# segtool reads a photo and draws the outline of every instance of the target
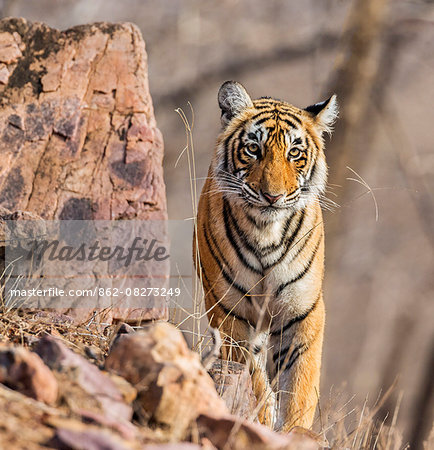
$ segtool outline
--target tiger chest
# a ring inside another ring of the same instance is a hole
[[[253,314],[262,308],[267,309],[267,313],[270,317],[279,315],[284,311],[285,315],[296,316],[308,308],[321,286],[323,267],[323,261],[321,257],[316,257],[316,253],[323,250],[322,234],[318,230],[312,231],[312,220],[313,216],[308,210],[302,217],[295,215],[277,220],[264,227],[255,227],[240,218],[238,225],[238,235],[242,237],[237,243],[238,247],[236,251],[232,253],[232,265],[237,271],[237,278],[248,294],[249,301],[244,303],[246,308]]]

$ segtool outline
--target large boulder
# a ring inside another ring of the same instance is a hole
[[[131,24],[112,24],[104,23],[80,26],[64,31],[59,31],[40,23],[32,23],[22,19],[3,19],[0,24],[0,206],[13,211],[21,210],[36,214],[44,219],[75,220],[115,220],[119,219],[162,220],[167,219],[165,192],[162,167],[163,149],[162,136],[156,125],[148,83],[145,44],[137,27]],[[160,304],[145,308],[121,302],[102,318],[105,323],[114,318],[135,321],[166,318],[167,308]],[[82,312],[76,305],[71,314],[83,321],[92,314],[87,305]]]
[[[138,391],[138,396],[136,402],[136,411],[144,423],[150,424],[165,429],[172,440],[179,440],[187,437],[193,422],[200,414],[213,414],[219,416],[225,416],[230,415],[224,402],[217,394],[212,380],[200,362],[199,355],[188,348],[181,332],[172,325],[163,322],[148,326],[146,330],[133,334],[126,334],[113,347],[105,362],[105,368],[123,377],[132,384]]]

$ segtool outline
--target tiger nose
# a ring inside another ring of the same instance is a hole
[[[276,195],[272,195],[268,193],[264,192],[263,191],[263,196],[267,199],[270,204],[272,204],[276,203],[279,199],[283,197],[283,194]]]

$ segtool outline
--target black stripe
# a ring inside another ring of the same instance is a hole
[[[300,216],[298,217],[298,221],[295,229],[293,233],[289,236],[285,242],[286,248],[288,248],[291,246],[299,232],[302,226],[306,214],[306,210],[304,209],[300,211]],[[291,221],[294,216],[293,214],[291,217]],[[283,242],[281,242],[282,246]]]
[[[232,210],[227,200],[223,198],[223,216],[225,225],[226,233],[232,246],[237,254],[241,261],[245,262],[246,266],[258,274],[263,275],[262,270],[258,270],[251,267],[249,263],[246,261],[241,249],[235,240],[233,233],[232,234],[231,223],[242,243],[250,253],[252,253],[257,257],[259,257],[258,251],[257,247],[252,245],[247,238],[246,233],[240,229],[232,213]],[[230,219],[231,225],[229,222]]]
[[[256,191],[251,185],[246,182],[247,187],[256,195],[259,196],[259,192]]]
[[[298,166],[303,166],[305,165],[307,160],[307,156],[304,155],[302,156],[296,160],[295,159],[295,164]],[[304,163],[302,164],[299,163]]]
[[[214,235],[211,229],[212,228],[207,228],[210,237],[215,249],[217,250],[219,258],[223,261],[224,265],[230,269],[231,269],[230,265],[221,251]],[[208,197],[207,206],[207,211],[208,217],[211,217],[209,199]],[[206,227],[205,223],[203,226],[204,228],[204,233],[205,231],[205,225]],[[211,247],[209,245],[210,249],[211,251]]]
[[[313,222],[314,224],[310,231],[306,234],[301,237],[290,247],[288,251],[290,250],[300,243],[300,242],[303,238],[304,240],[303,244],[299,247],[297,251],[293,257],[290,262],[294,261],[298,255],[302,252],[309,242],[313,235],[313,232],[317,225],[316,222],[318,218],[318,211],[315,216],[315,218]]]
[[[247,296],[247,290],[243,287],[235,282],[231,277],[225,270],[223,266],[220,261],[212,250],[211,245],[207,231],[205,226],[204,224],[203,229],[204,235],[210,252],[213,258],[219,267],[224,278],[231,287],[233,287],[246,297],[246,299],[251,303],[251,299]]]
[[[260,104],[256,104],[255,107],[255,109],[261,110],[264,109],[274,109],[275,105],[274,103],[268,102],[261,102]]]
[[[289,346],[283,349],[280,347],[273,355],[273,363],[277,363],[276,362],[279,358],[279,362],[280,362],[281,356],[285,356],[287,351],[289,350]]]
[[[295,324],[303,320],[308,317],[308,316],[316,307],[321,297],[321,290],[315,301],[311,307],[305,312],[297,317],[293,318],[282,327],[270,333],[271,336],[281,336]]]
[[[243,243],[245,243],[239,234],[244,234],[239,228],[233,215],[229,204],[226,199],[223,199],[223,215],[225,228],[227,237],[228,237],[229,241],[243,265],[253,272],[263,276],[263,273],[261,269],[257,269],[250,264],[246,259],[242,252],[240,247],[236,241],[233,233],[231,227],[231,223]],[[229,220],[232,220],[230,225]],[[251,249],[255,250],[252,246]]]
[[[239,161],[243,164],[247,165],[249,162],[249,161],[244,159],[243,157],[242,150],[244,148],[244,144],[242,141],[242,137],[244,134],[244,130],[243,133],[236,139],[239,139],[239,143],[236,150],[237,156]],[[235,163],[234,166],[235,168]]]
[[[246,120],[252,121],[256,121],[256,119],[265,115],[266,118],[269,119],[272,112],[273,111],[261,111],[248,119]],[[256,122],[255,123],[256,125]]]
[[[289,109],[285,108],[280,108],[281,110],[281,115],[286,115],[290,117],[294,120],[300,125],[302,125],[302,123],[301,119],[291,112]]]
[[[242,140],[244,135],[245,135],[245,131],[243,128],[242,130],[239,135],[238,135],[234,141],[234,153],[236,152],[238,157],[240,158],[240,154],[242,147],[243,149],[244,144]],[[234,169],[235,167],[235,162],[234,164]],[[235,145],[236,142],[237,145]]]
[[[201,271],[202,279],[203,277],[202,283],[204,286],[205,291],[205,295],[211,295],[212,299],[213,299],[215,304],[228,316],[232,316],[236,319],[241,321],[252,327],[256,327],[256,325],[252,325],[250,321],[236,313],[232,310],[226,308],[221,299],[218,300],[210,286],[211,284],[206,275],[201,262],[200,266],[202,270]],[[205,282],[208,286],[208,289],[205,288]]]
[[[210,287],[207,293],[206,291],[206,295],[210,294],[216,305],[224,312],[226,316],[232,316],[236,319],[245,323],[249,326],[254,327],[250,321],[234,312],[232,309],[228,309],[223,305],[221,300],[217,300],[216,296],[211,288]],[[203,271],[202,275],[208,285],[210,284]]]
[[[232,309],[228,309],[223,305],[221,301],[219,302],[215,300],[215,296],[213,294],[214,301],[216,301],[217,306],[220,307],[227,317],[228,316],[232,316],[236,319],[245,323],[249,326],[254,328],[257,325],[252,324],[249,320],[235,313]]]
[[[229,172],[228,153],[228,147],[230,140],[231,140],[234,133],[233,132],[230,136],[225,139],[223,147],[224,147],[224,164],[223,164],[225,171]]]
[[[305,131],[306,135],[306,139],[308,139],[310,140],[309,145],[312,143],[316,150],[319,151],[319,147],[316,142],[313,136],[306,130]]]
[[[289,229],[293,219],[296,213],[292,213],[287,219],[284,225],[280,239],[277,244],[271,244],[267,246],[261,248],[261,255],[265,257],[269,255],[280,248],[288,237],[287,238],[287,233]],[[305,212],[304,210],[301,210],[301,214],[296,228],[295,233],[297,233],[301,225]]]
[[[293,244],[295,239],[293,238],[294,234],[291,236],[290,241],[286,243],[285,249],[282,253],[278,260],[264,267],[264,270],[273,267],[278,264],[282,262],[282,260],[286,257],[289,252],[295,246],[303,239],[305,239],[301,247],[299,247],[296,253],[288,264],[294,261],[297,257],[303,250],[306,246],[312,237],[314,228],[313,227],[310,231],[299,239]],[[299,229],[295,232],[295,237],[298,233]],[[314,221],[316,222],[317,215]]]
[[[223,148],[224,146],[224,166],[225,170],[229,172],[229,162],[228,158],[229,152],[229,146],[230,142],[236,133],[240,131],[239,130],[238,128],[232,132],[224,141]]]
[[[267,121],[268,120],[269,120],[273,117],[270,117],[270,115],[267,116],[260,119],[255,122],[255,125],[259,125]]]
[[[299,128],[295,123],[288,119],[279,118],[281,119],[279,120],[285,123],[291,127],[297,129]]]
[[[320,333],[320,330],[318,330],[310,341],[310,343],[303,343],[298,345],[293,351],[291,355],[282,372],[284,372],[290,370],[300,356],[304,354],[310,347],[312,343],[316,341],[317,338]]]
[[[263,348],[257,345],[256,344],[253,348],[253,354],[255,354],[255,355],[259,353],[262,349]]]
[[[255,218],[246,212],[246,214],[245,214],[249,222],[257,228],[261,230],[264,230],[267,226],[268,225],[267,223],[259,222],[256,221]]]
[[[308,263],[304,268],[297,276],[290,280],[280,285],[276,291],[275,298],[277,298],[280,294],[288,285],[300,280],[301,279],[307,274],[313,262],[319,248],[320,244],[322,241],[322,233],[321,235],[316,246]]]
[[[295,115],[294,114],[289,112],[290,111],[285,111],[285,115],[286,114],[296,121],[299,125],[302,125],[302,121]]]
[[[284,349],[280,348],[273,354],[273,363],[279,362],[278,363],[279,367],[287,358],[289,350],[293,349],[292,350],[290,357],[288,358],[288,362],[290,361],[295,351],[296,351],[301,348],[304,344],[299,344],[295,346],[291,343],[291,344],[283,348]]]
[[[235,160],[235,153],[238,148],[237,143],[240,137],[244,132],[244,130],[242,129],[238,129],[238,134],[237,136],[235,132],[233,139],[230,144],[231,164],[232,166],[231,170],[227,170],[232,172],[236,169]]]
[[[210,241],[210,237],[205,223],[204,223],[202,228],[204,233],[204,235],[208,248],[209,251],[211,255],[219,267],[221,271],[224,271],[224,268],[220,260],[214,251]],[[224,259],[224,264],[228,266],[230,268],[227,264],[225,260]],[[215,248],[219,251],[218,247],[216,245]]]
[[[283,372],[288,371],[290,370],[295,363],[298,358],[308,349],[308,346],[304,344],[299,344],[293,351],[288,361],[283,370]]]
[[[310,172],[310,176],[308,181],[312,180],[313,179],[317,169],[317,166],[318,156],[316,156],[312,163],[312,168]]]

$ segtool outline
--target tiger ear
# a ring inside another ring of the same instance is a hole
[[[332,133],[333,125],[336,120],[338,116],[338,106],[336,94],[333,94],[330,98],[326,100],[307,107],[305,110],[311,114],[317,124],[323,132]]]
[[[218,94],[218,102],[221,109],[221,115],[222,125],[225,126],[229,123],[231,119],[237,115],[246,108],[253,107],[253,103],[245,88],[240,83],[233,81],[226,81],[220,88]]]

